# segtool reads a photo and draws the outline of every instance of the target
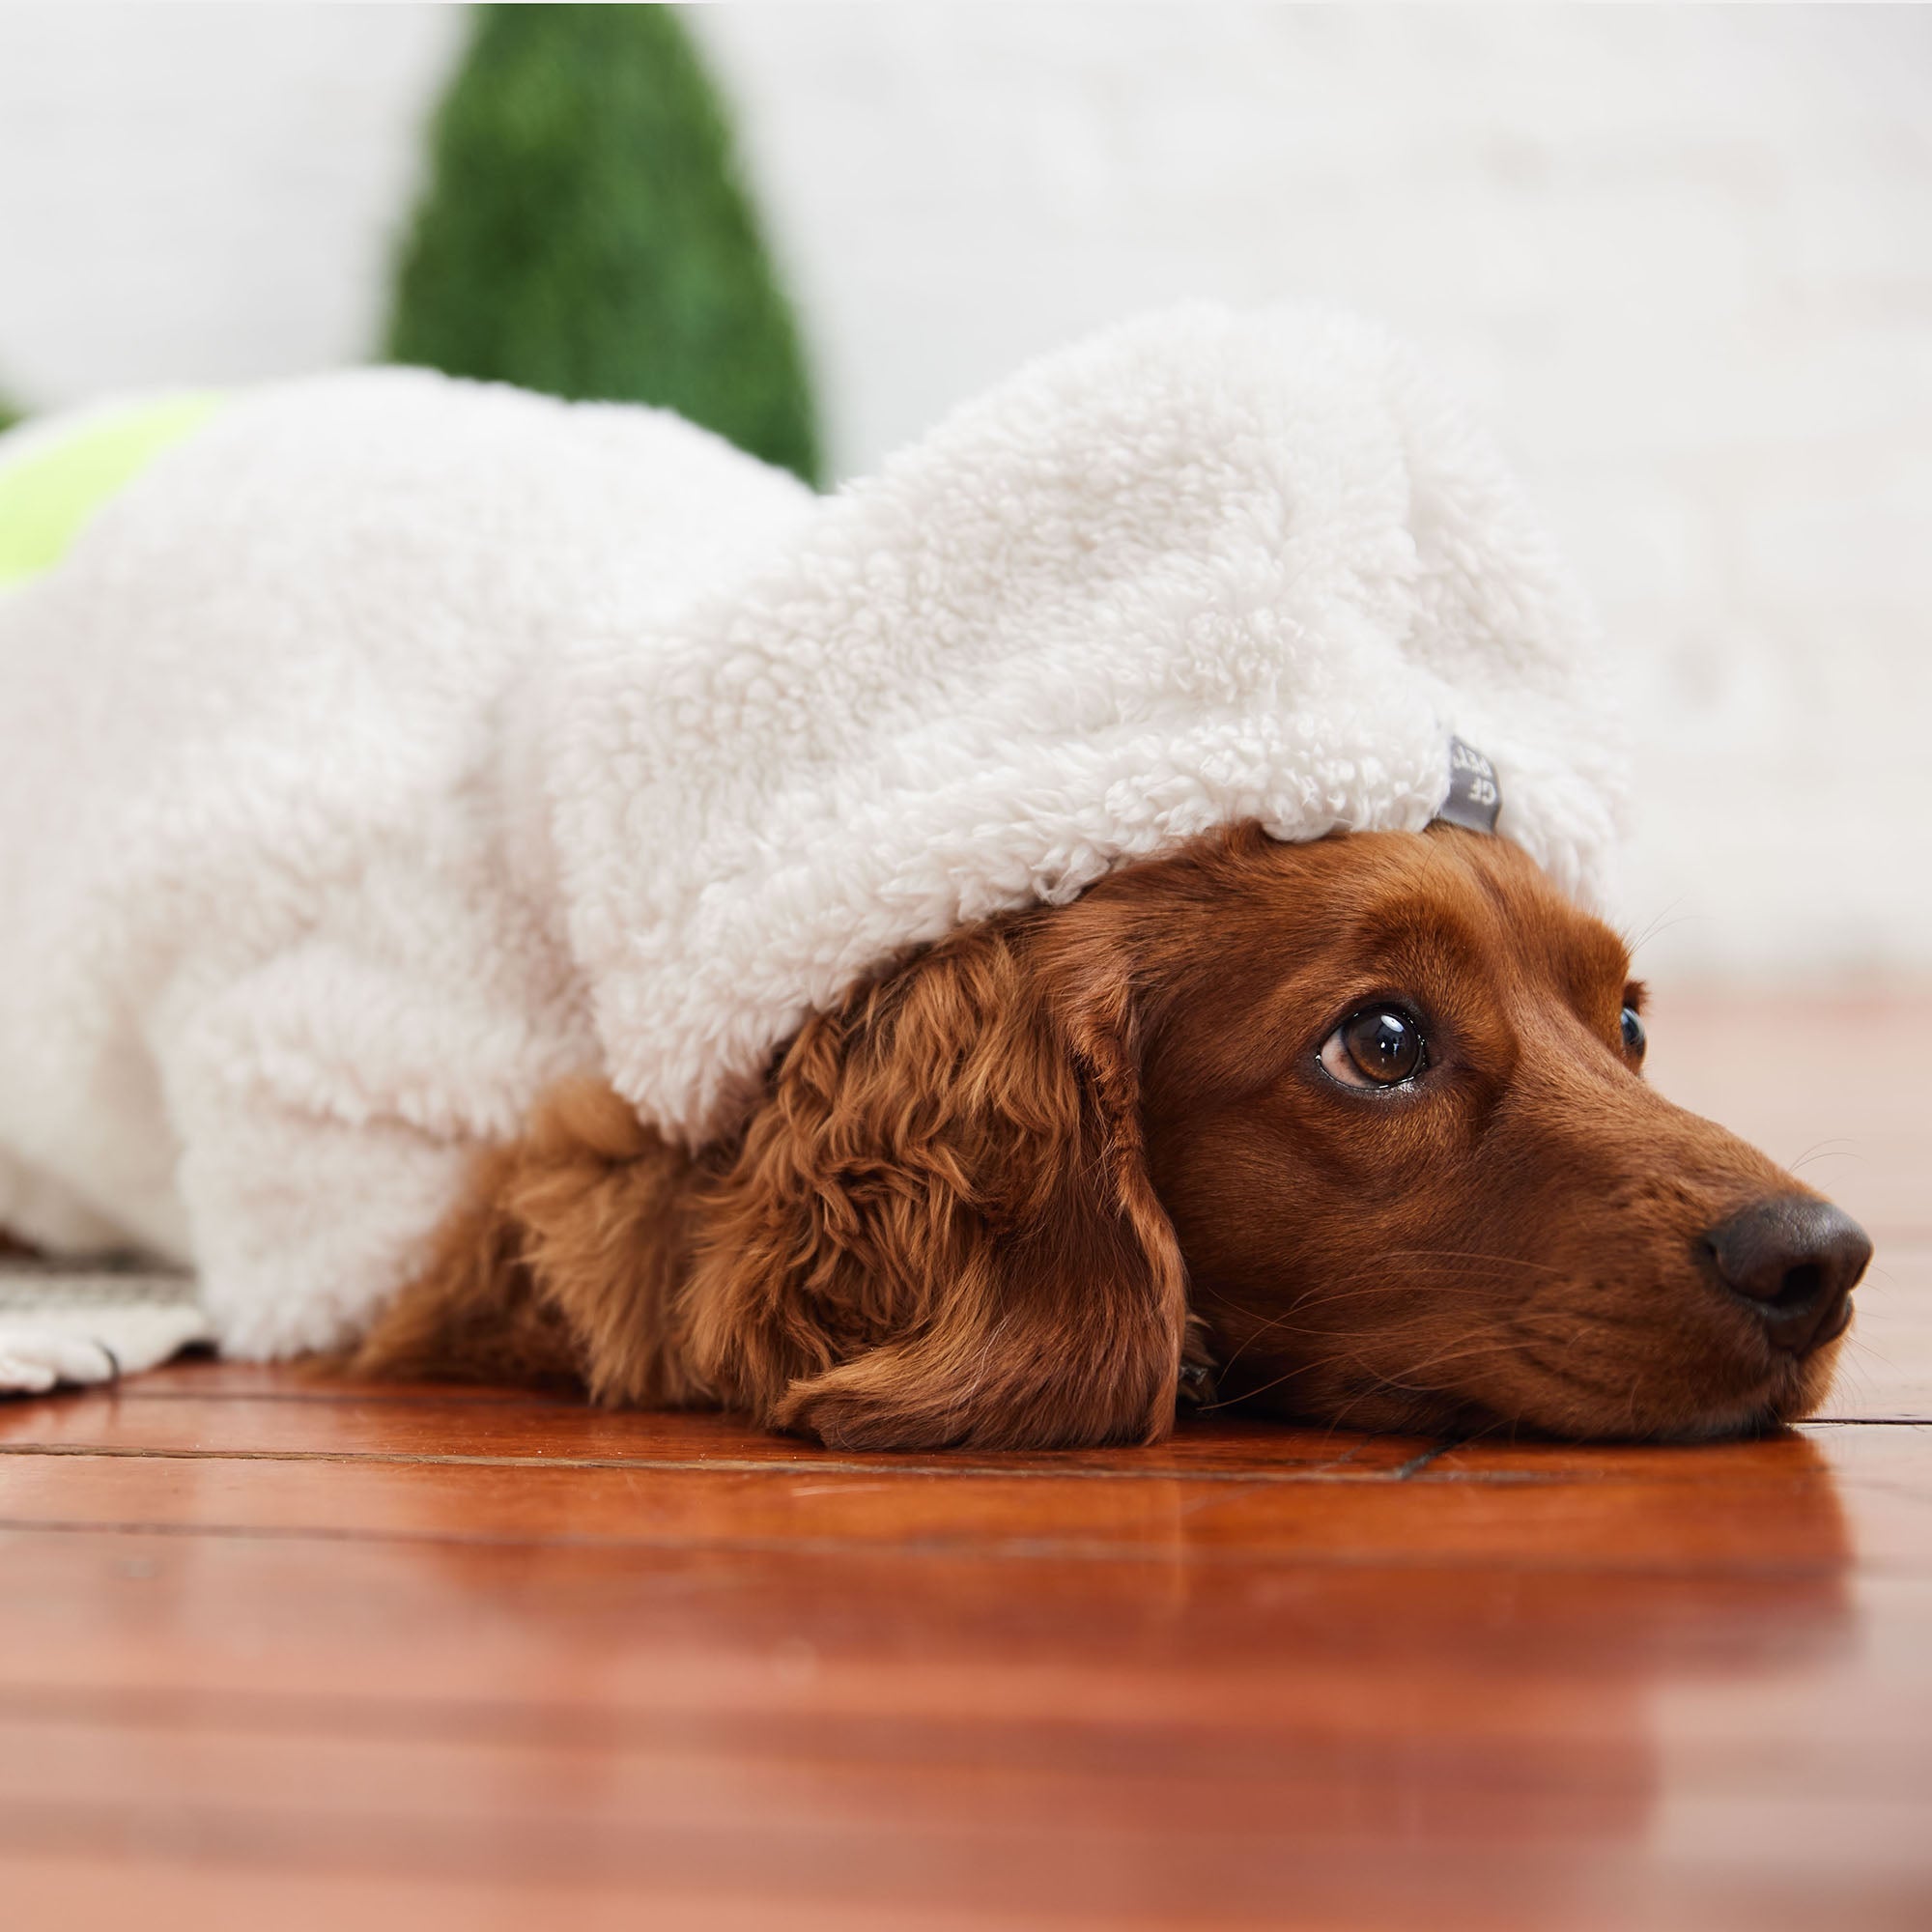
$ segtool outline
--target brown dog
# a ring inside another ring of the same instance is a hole
[[[488,1155],[433,1257],[355,1357],[367,1374],[575,1376],[605,1402],[724,1405],[836,1445],[1031,1447],[1160,1438],[1171,1427],[1180,1381],[1217,1378],[1220,1399],[1347,1426],[1439,1431],[1520,1424],[1563,1435],[1695,1438],[1803,1417],[1823,1399],[1870,1244],[1855,1223],[1733,1136],[1662,1100],[1642,1080],[1641,997],[1623,943],[1552,891],[1513,844],[1444,827],[1288,845],[1242,828],[1110,877],[1073,904],[993,919],[907,960],[804,1028],[776,1060],[763,1101],[742,1133],[687,1156],[646,1130],[610,1090],[588,1085],[554,1094],[521,1143]]]

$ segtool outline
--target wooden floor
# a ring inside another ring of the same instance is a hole
[[[1158,1452],[907,1460],[820,1454],[707,1417],[611,1416],[506,1393],[325,1392],[272,1372],[187,1365],[106,1393],[0,1408],[0,1925],[40,1928],[715,1926],[1860,1927],[1932,1927],[1932,1149],[1920,1076],[1932,999],[1798,1003],[1706,996],[1663,1005],[1652,1034],[1663,1088],[1747,1129],[1866,1219],[1880,1241],[1851,1368],[1831,1418],[1781,1439],[1690,1450],[1486,1448],[1261,1428],[1193,1427]]]

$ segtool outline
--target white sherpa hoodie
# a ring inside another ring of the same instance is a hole
[[[1134,323],[1031,366],[867,480],[826,499],[663,412],[552,401],[395,369],[325,376],[240,396],[107,502],[56,567],[0,598],[0,1223],[60,1245],[130,1238],[197,1268],[218,1341],[234,1353],[272,1355],[347,1339],[399,1283],[452,1197],[469,1149],[512,1134],[539,1089],[570,1071],[599,1070],[663,1130],[696,1143],[741,1119],[774,1049],[807,1015],[906,949],[1002,908],[1070,897],[1114,867],[1247,817],[1282,839],[1427,824],[1445,800],[1452,733],[1495,761],[1507,834],[1581,896],[1596,895],[1616,820],[1617,768],[1577,601],[1493,453],[1378,329],[1302,309],[1245,317],[1198,306]]]

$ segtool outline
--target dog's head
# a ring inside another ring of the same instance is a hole
[[[1524,1422],[1561,1435],[1675,1436],[1714,1434],[1805,1413],[1822,1399],[1869,1244],[1855,1224],[1729,1133],[1666,1102],[1643,1081],[1642,994],[1616,935],[1553,893],[1520,848],[1444,828],[1426,836],[1355,838],[1289,849],[1238,838],[1203,862],[1230,907],[1212,949],[1169,930],[1159,1025],[1145,1050],[1149,1168],[1188,1264],[1193,1301],[1220,1353],[1224,1395],[1247,1395],[1296,1413],[1395,1429]]]
[[[1698,1437],[1803,1416],[1822,1399],[1870,1245],[1856,1225],[1738,1139],[1662,1100],[1643,1080],[1642,999],[1622,942],[1553,891],[1509,842],[1447,829],[1277,845],[1249,827],[1113,876],[1073,904],[996,921],[937,947],[804,1029],[745,1137],[715,1155],[683,1320],[686,1355],[706,1383],[778,1420],[844,1443],[1029,1445],[1145,1437],[1165,1430],[1184,1357],[1215,1370],[1221,1399],[1352,1426],[1429,1430],[1521,1424],[1566,1435]]]

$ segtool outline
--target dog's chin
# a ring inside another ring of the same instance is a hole
[[[1635,1388],[1624,1397],[1579,1404],[1574,1387],[1540,1392],[1522,1404],[1514,1418],[1517,1428],[1568,1439],[1695,1444],[1758,1436],[1799,1423],[1815,1413],[1830,1395],[1843,1337],[1802,1359],[1781,1358],[1769,1367],[1747,1361],[1707,1365],[1704,1386],[1686,1385],[1681,1363],[1660,1366],[1659,1386]]]
[[[1398,1380],[1337,1379],[1308,1366],[1271,1373],[1256,1370],[1246,1389],[1221,1381],[1219,1406],[1305,1424],[1423,1436],[1691,1444],[1755,1436],[1803,1421],[1829,1397],[1843,1337],[1801,1360],[1713,1359],[1692,1378],[1681,1361],[1660,1361],[1654,1377],[1625,1388],[1600,1390],[1555,1380],[1524,1363],[1520,1376],[1504,1376],[1478,1392],[1406,1388]]]
[[[1776,1386],[1772,1390],[1762,1425],[1766,1430],[1796,1425],[1813,1416],[1825,1405],[1833,1390],[1838,1363],[1846,1337],[1843,1333],[1808,1356],[1786,1365],[1776,1378]]]

